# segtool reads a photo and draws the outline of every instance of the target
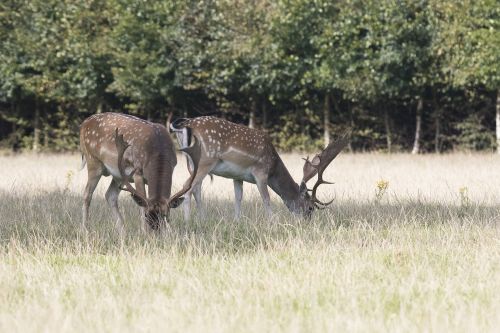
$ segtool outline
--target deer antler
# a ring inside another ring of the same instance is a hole
[[[167,119],[165,124],[168,131],[169,129],[170,131],[170,126],[173,115],[173,113],[171,110],[168,114]]]
[[[121,189],[130,192],[133,198],[139,205],[144,207],[148,205],[149,203],[148,199],[141,195],[130,183],[124,169],[123,164],[123,157],[126,150],[130,145],[125,141],[122,134],[118,134],[118,128],[116,128],[115,133],[115,144],[117,149],[118,155],[118,166],[122,181],[125,187]],[[131,175],[131,176],[135,173],[135,169]]]
[[[181,190],[173,195],[169,200],[169,205],[188,191],[189,191],[195,178],[197,174],[198,167],[201,156],[201,147],[199,142],[197,138],[193,135],[193,142],[191,146],[180,149],[183,152],[189,155],[193,162],[193,169],[190,177]]]
[[[305,159],[305,163],[303,169],[303,173],[304,173],[302,182],[305,183],[317,174],[318,178],[312,189],[312,193],[311,196],[313,201],[317,204],[325,207],[333,202],[333,200],[329,202],[324,203],[317,199],[316,194],[318,187],[322,184],[334,184],[323,180],[323,172],[327,167],[349,142],[349,132],[345,132],[339,139],[331,143],[320,153],[316,155],[310,161],[309,158]]]

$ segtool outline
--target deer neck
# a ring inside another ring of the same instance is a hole
[[[164,156],[160,156],[157,158],[151,160],[147,167],[144,171],[144,175],[147,180],[148,186],[148,198],[154,202],[156,202],[164,198],[169,198],[171,193],[171,189],[173,168],[170,161]]]
[[[275,169],[273,173],[268,180],[269,185],[274,192],[278,194],[290,211],[296,211],[297,203],[300,199],[299,185],[294,181],[289,172],[286,168],[282,160],[278,157]]]

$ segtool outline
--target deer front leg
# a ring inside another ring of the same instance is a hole
[[[116,222],[115,226],[120,236],[124,238],[125,232],[123,218],[119,210],[118,204],[118,200],[119,194],[121,190],[118,182],[113,178],[111,182],[105,195],[106,200],[112,211],[113,216]]]
[[[139,194],[145,198],[147,197],[146,192],[144,180],[143,176],[138,173],[133,176],[136,189],[136,190]],[[146,220],[146,210],[144,207],[140,207],[141,223],[141,231],[145,234],[149,231],[149,226]]]
[[[266,175],[254,174],[254,177],[256,181],[257,186],[263,202],[267,215],[271,217],[272,213],[270,202],[270,197],[269,192],[267,186],[268,185],[267,181],[267,177]]]
[[[234,204],[235,210],[235,214],[234,216],[237,221],[240,218],[241,214],[241,205],[243,193],[243,181],[239,180],[233,180],[234,189],[235,195],[235,206]]]
[[[86,226],[88,222],[89,208],[92,198],[93,193],[95,190],[102,175],[102,171],[101,167],[96,165],[87,159],[88,178],[83,197],[84,199],[82,210],[82,229],[86,230]]]

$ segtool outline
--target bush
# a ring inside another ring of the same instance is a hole
[[[455,137],[455,149],[469,151],[490,150],[494,150],[496,147],[496,142],[494,134],[491,130],[484,125],[484,117],[472,112],[469,116],[459,123],[455,124],[455,128],[458,133]]]

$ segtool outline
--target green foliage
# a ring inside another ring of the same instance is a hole
[[[41,140],[51,149],[64,150],[75,149],[77,141],[77,124],[88,114],[105,111],[125,111],[162,122],[171,110],[175,116],[220,115],[240,122],[249,120],[251,111],[257,118],[257,124],[265,124],[280,148],[288,150],[316,149],[320,145],[326,119],[334,132],[349,127],[353,129],[352,148],[362,150],[383,149],[390,140],[393,148],[407,150],[413,141],[416,101],[423,100],[423,147],[431,147],[436,135],[449,150],[455,144],[487,149],[492,148],[480,134],[493,136],[493,123],[487,113],[494,114],[495,103],[483,103],[477,116],[483,120],[483,128],[475,127],[469,110],[476,110],[476,101],[490,99],[500,91],[500,8],[495,0],[461,1],[446,0],[398,1],[258,0],[218,1],[66,0],[7,0],[0,3],[0,140],[25,142],[26,147],[42,145]],[[332,105],[324,119],[324,96],[332,96]],[[432,120],[440,118],[440,127]],[[385,118],[388,105],[390,119]]]
[[[493,134],[484,124],[484,119],[479,115],[472,113],[462,121],[455,125],[456,129],[459,133],[456,138],[457,149],[470,151],[485,150],[493,150],[495,147],[495,138]]]
[[[279,149],[289,152],[294,151],[315,151],[322,148],[323,142],[317,139],[312,139],[316,136],[310,133],[315,131],[314,122],[309,122],[306,126],[302,126],[301,122],[301,118],[303,119],[312,115],[307,113],[303,115],[296,113],[292,113],[282,116],[280,120],[280,125],[275,127],[271,136]]]
[[[116,92],[120,96],[128,97],[137,104],[128,104],[136,109],[146,109],[163,104],[170,94],[175,84],[175,75],[176,59],[175,55],[176,41],[172,36],[178,13],[175,2],[125,2],[117,1],[114,8],[116,15],[112,18],[114,27],[110,35],[111,51],[115,61],[112,70],[115,79],[109,87],[110,91]]]
[[[452,21],[443,27],[444,33],[449,39],[446,43],[448,58],[447,68],[456,85],[483,85],[492,91],[500,89],[500,54],[498,50],[500,43],[500,7],[496,0],[480,0],[450,5],[443,10],[446,20]],[[461,46],[456,48],[457,44]]]

